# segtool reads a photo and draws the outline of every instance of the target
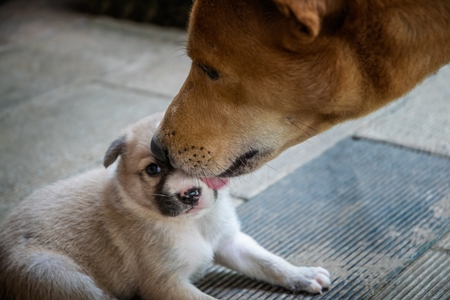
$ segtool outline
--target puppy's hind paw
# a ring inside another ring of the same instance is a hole
[[[291,286],[291,290],[296,292],[301,291],[306,291],[310,293],[317,294],[321,294],[323,289],[328,289],[331,283],[330,278],[330,273],[325,269],[321,267],[297,267],[297,274],[293,277],[294,281]]]

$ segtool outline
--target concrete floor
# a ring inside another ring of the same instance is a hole
[[[30,4],[25,1],[13,1],[0,5],[0,219],[17,203],[38,187],[96,166],[101,165],[103,155],[110,143],[126,125],[154,112],[164,110],[178,91],[189,70],[190,62],[183,49],[187,34],[181,30],[85,15],[52,5]],[[289,150],[256,173],[233,180],[232,191],[237,205],[249,201],[311,160],[320,156],[344,138],[353,136],[396,145],[450,159],[450,69],[447,65],[404,98],[363,119],[344,124]],[[448,238],[437,245],[444,255],[449,256],[450,248]],[[450,217],[448,205],[442,208],[444,217]]]

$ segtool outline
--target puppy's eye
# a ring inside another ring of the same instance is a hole
[[[220,77],[219,76],[218,72],[214,69],[206,65],[200,64],[199,65],[199,66],[205,74],[206,73],[212,80],[216,80]]]
[[[150,163],[152,164],[147,165],[145,170],[148,175],[152,176],[156,175],[161,172],[161,168],[156,164],[154,163]]]

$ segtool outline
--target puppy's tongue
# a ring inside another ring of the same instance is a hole
[[[222,188],[228,184],[228,179],[223,178],[219,178],[215,177],[216,178],[201,178],[202,181],[210,188],[216,190],[218,190]]]

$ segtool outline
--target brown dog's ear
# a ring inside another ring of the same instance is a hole
[[[293,17],[301,24],[299,31],[308,36],[312,38],[316,37],[319,33],[321,28],[321,24],[322,18],[325,12],[326,8],[325,0],[273,0],[276,5],[281,12],[288,17]]]
[[[105,168],[106,168],[116,161],[117,157],[122,154],[125,148],[125,136],[121,136],[121,137],[117,139],[113,142],[112,143],[105,154],[103,164]]]

